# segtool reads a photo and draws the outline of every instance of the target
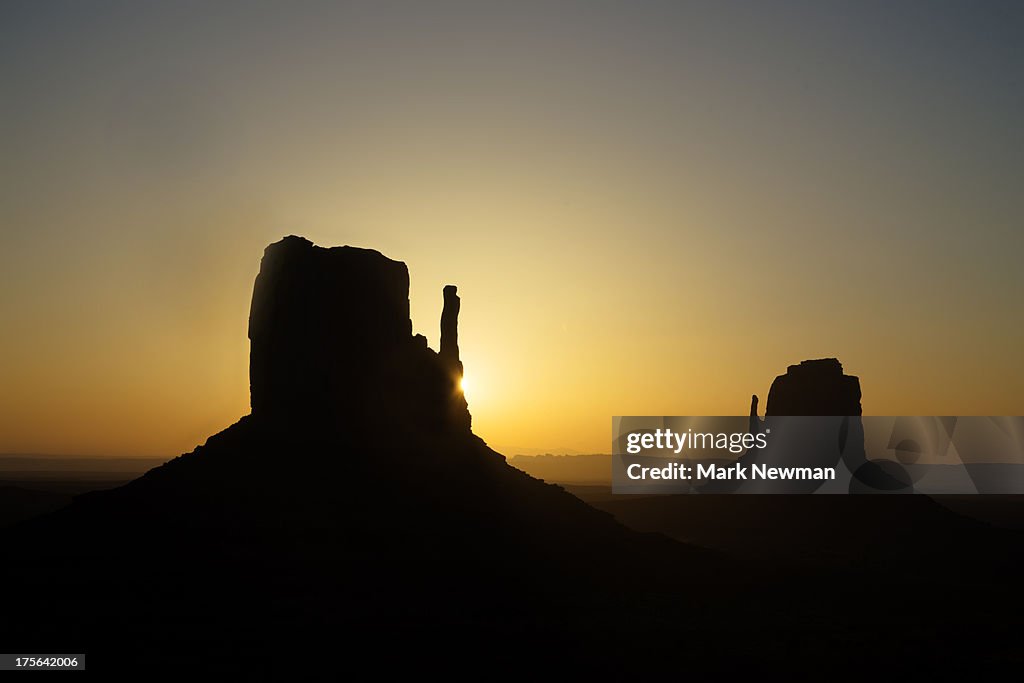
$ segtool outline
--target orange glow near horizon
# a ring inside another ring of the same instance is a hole
[[[0,272],[0,452],[175,456],[248,413],[248,308],[263,248],[290,233],[323,244],[374,248],[410,267],[412,326],[437,348],[443,285],[456,284],[462,301],[459,340],[474,431],[501,452],[609,452],[610,417],[619,414],[747,414],[751,393],[764,399],[773,378],[804,358],[836,357],[861,380],[865,414],[1021,414],[1024,393],[1023,230],[1020,68],[1016,44],[960,33],[966,23],[931,9],[927,23],[865,7],[839,17],[813,6],[779,9],[634,3],[446,8],[383,5],[252,10],[224,2],[201,21],[173,3],[109,8],[110,17],[88,22],[28,3],[0,27],[5,36]]]
[[[861,376],[865,414],[1016,414],[1021,387],[1020,375],[1006,372],[993,359],[1014,357],[1010,338],[989,340],[990,359],[972,356],[969,341],[953,333],[929,334],[919,320],[888,318],[883,329],[873,329],[868,316],[852,321],[826,316],[820,328],[800,327],[799,319],[774,319],[768,306],[741,320],[696,297],[675,316],[676,296],[671,290],[647,289],[648,301],[630,301],[627,291],[614,291],[643,272],[594,285],[591,295],[576,289],[576,272],[559,281],[554,270],[539,289],[520,267],[511,269],[509,286],[499,272],[487,277],[467,260],[451,263],[452,277],[436,262],[419,269],[412,258],[414,328],[436,344],[443,283],[456,282],[463,300],[459,339],[466,372],[463,384],[473,417],[474,431],[494,446],[509,452],[606,452],[610,417],[616,414],[744,414],[752,392],[765,398],[770,381],[791,363],[812,357],[838,356],[848,373]],[[259,258],[250,258],[249,269],[211,262],[188,275],[200,282],[175,293],[172,280],[158,307],[146,305],[147,292],[105,287],[86,279],[63,297],[40,298],[32,325],[0,341],[6,359],[0,403],[0,452],[37,452],[106,455],[174,455],[185,452],[248,412],[248,341],[245,334],[250,289]],[[146,281],[144,272],[111,278],[125,283]],[[762,331],[758,337],[738,329],[748,325]],[[547,306],[536,306],[536,298],[547,295]]]

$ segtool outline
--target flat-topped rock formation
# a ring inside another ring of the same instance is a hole
[[[388,258],[376,251],[351,247],[321,248],[303,238],[292,236],[266,247],[254,288],[249,322],[251,407],[253,417],[262,421],[305,425],[318,430],[337,429],[367,433],[376,430],[405,433],[469,432],[469,412],[458,383],[461,375],[457,344],[458,302],[454,287],[446,287],[440,356],[428,348],[425,337],[413,334],[409,310],[409,273],[405,264]]]
[[[861,416],[861,391],[858,377],[844,374],[841,363],[835,358],[807,360],[788,367],[786,374],[776,377],[769,391],[765,416],[785,415],[792,416]]]
[[[0,638],[17,652],[41,643],[65,643],[74,652],[131,652],[140,658],[152,644],[181,643],[179,650],[220,661],[232,642],[256,663],[264,652],[316,642],[343,645],[350,658],[379,649],[442,653],[454,645],[468,651],[502,652],[520,631],[567,619],[585,629],[592,621],[578,610],[618,605],[627,624],[635,589],[624,592],[620,582],[634,563],[643,562],[646,576],[719,575],[723,563],[715,554],[631,530],[554,485],[544,483],[513,467],[471,432],[469,411],[460,387],[462,371],[458,338],[459,299],[454,286],[445,286],[439,354],[412,330],[409,313],[409,276],[407,267],[374,251],[349,247],[321,248],[300,237],[289,237],[267,247],[255,283],[249,324],[251,413],[196,448],[120,488],[86,494],[59,512],[10,530],[7,546],[19,554],[0,568],[0,579],[18,587],[26,602],[8,601]],[[560,632],[560,639],[584,632],[575,627]],[[74,564],[74,581],[61,573]]]
[[[751,449],[739,459],[745,464],[769,462],[773,465],[803,467],[835,467],[841,460],[855,476],[865,476],[864,436],[861,421],[861,391],[858,377],[844,374],[841,363],[835,358],[806,360],[788,367],[786,374],[777,376],[770,387],[764,421],[758,417],[758,395],[751,396],[748,430],[752,433],[771,431],[773,435],[765,449]],[[821,488],[822,482],[795,480],[770,486],[773,492],[811,493]],[[705,492],[720,492],[737,488],[737,486],[717,484],[705,487]],[[835,418],[812,420],[786,419],[800,417]]]

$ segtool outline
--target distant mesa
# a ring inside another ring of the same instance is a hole
[[[766,449],[750,449],[741,459],[742,463],[770,462],[774,465],[805,467],[836,467],[840,461],[857,477],[866,464],[863,433],[860,383],[858,377],[844,374],[842,364],[835,358],[804,360],[788,367],[786,373],[776,377],[770,388],[763,422],[758,416],[758,396],[752,395],[749,420],[749,432],[772,432],[772,437]],[[792,493],[813,493],[822,483],[804,480],[773,485],[772,491]],[[835,418],[831,420],[786,420],[787,417]],[[709,492],[723,489],[719,486],[707,488]]]
[[[765,414],[766,419],[779,416],[840,416],[858,417],[862,415],[860,382],[858,377],[844,374],[842,365],[836,357],[824,359],[805,360],[796,365],[788,366],[786,374],[777,376],[770,387]],[[755,394],[751,396],[749,426],[751,434],[761,431],[765,428],[758,416],[759,397]]]
[[[776,377],[770,388],[765,412],[765,416],[861,416],[861,389],[858,377],[844,374],[842,364],[835,358],[806,360],[796,365],[789,365],[786,374]]]

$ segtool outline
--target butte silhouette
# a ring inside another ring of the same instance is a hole
[[[118,653],[128,661],[167,660],[160,653],[177,647],[177,664],[233,668],[218,656],[264,661],[269,648],[331,646],[355,657],[388,650],[399,641],[407,656],[440,657],[456,645],[464,662],[479,656],[507,656],[506,640],[550,631],[563,640],[561,653],[597,627],[594,613],[622,615],[640,601],[638,589],[623,589],[622,581],[639,561],[649,577],[710,574],[723,564],[718,555],[627,528],[563,490],[515,469],[471,432],[471,418],[458,382],[463,372],[457,337],[459,298],[454,286],[445,287],[439,353],[411,330],[408,267],[371,250],[350,247],[322,248],[292,235],[266,248],[254,287],[249,324],[251,413],[195,449],[116,489],[86,494],[57,512],[21,525],[9,533],[3,579],[26,588],[8,606],[12,626],[0,632],[11,652],[59,642],[65,651]],[[296,662],[284,657],[273,664],[286,670]]]

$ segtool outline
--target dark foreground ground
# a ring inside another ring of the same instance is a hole
[[[655,672],[811,676],[827,680],[895,675],[974,676],[1024,664],[1024,632],[1021,628],[1024,501],[1021,497],[825,496],[613,496],[604,485],[565,485],[566,490],[642,535],[615,537],[606,556],[584,538],[578,548],[550,548],[544,538],[489,538],[489,523],[447,538],[419,528],[414,510],[369,523],[359,518],[374,493],[351,493],[357,504],[330,509],[345,520],[310,526],[284,518],[275,525],[181,519],[104,525],[121,505],[100,506],[72,524],[47,522],[78,493],[120,485],[116,478],[6,474],[0,489],[0,519],[7,540],[37,535],[28,561],[8,546],[4,578],[10,590],[2,651],[88,652],[89,670],[131,672],[155,678],[183,671],[250,671],[273,677],[351,673],[357,665],[383,677],[434,670],[478,677],[567,673],[605,677]],[[576,508],[566,508],[542,524],[570,526]],[[389,538],[359,538],[359,529],[386,529]],[[507,543],[520,550],[522,562],[503,553]]]

